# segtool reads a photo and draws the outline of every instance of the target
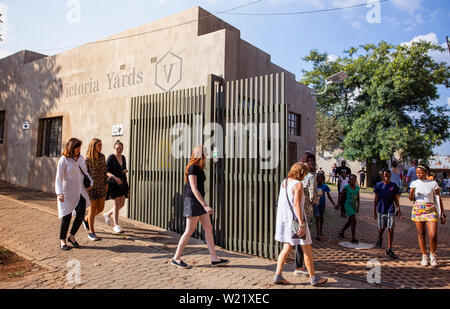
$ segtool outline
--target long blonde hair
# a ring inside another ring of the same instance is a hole
[[[206,163],[206,157],[203,145],[199,145],[194,148],[194,149],[190,160],[188,164],[185,169],[185,183],[189,182],[188,181],[188,174],[189,168],[193,165],[197,165],[203,170],[204,170]]]
[[[88,147],[86,155],[86,158],[92,161],[98,160],[100,153],[97,152],[96,147],[95,147],[98,142],[101,142],[101,140],[97,138],[93,138],[95,139],[92,139]],[[97,159],[95,156],[96,152],[97,154]]]

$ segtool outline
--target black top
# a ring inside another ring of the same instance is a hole
[[[106,163],[107,167],[107,172],[112,174],[123,181],[125,179],[126,181],[126,174],[122,173],[124,172],[122,171],[127,169],[126,164],[126,160],[124,156],[122,154],[122,167],[113,153],[107,159]]]
[[[205,194],[204,183],[206,179],[206,177],[204,171],[197,165],[192,165],[188,170],[188,181],[186,187],[186,196],[188,197],[195,198],[195,196],[192,191],[189,180],[189,175],[193,175],[197,176],[197,188],[199,191],[202,197],[204,198]]]
[[[338,176],[342,176],[341,175],[344,170],[346,171],[348,176],[351,174],[351,169],[348,167],[346,166],[342,167],[344,166],[340,166],[336,168],[336,173]]]

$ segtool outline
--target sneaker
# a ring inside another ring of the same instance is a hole
[[[98,241],[100,240],[96,235],[95,233],[89,233],[88,236],[89,239],[93,241]]]
[[[350,242],[354,244],[359,244],[359,241],[356,239],[352,239]]]
[[[427,266],[428,264],[428,259],[427,255],[422,255],[422,259],[421,264],[423,266]]]
[[[430,264],[432,267],[436,267],[437,266],[437,262],[436,255],[434,254],[430,254]]]
[[[88,221],[83,220],[83,225],[85,230],[88,231],[89,231],[89,226]]]
[[[103,213],[104,219],[106,224],[112,226],[110,217],[108,215],[104,214]]]
[[[113,229],[114,233],[121,234],[119,233],[123,233],[123,231],[121,230],[119,225],[115,225]]]
[[[172,265],[182,269],[188,269],[189,267],[188,265],[181,260],[180,260],[179,264],[178,262],[176,262],[173,258],[171,262]]]
[[[342,232],[338,232],[338,236],[341,238],[345,238],[344,233]]]
[[[303,270],[299,269],[301,270],[295,270],[293,274],[298,277],[299,276],[309,276],[309,275],[308,271]]]
[[[224,259],[220,259],[220,260],[216,262],[214,261],[211,262],[211,266],[215,267],[216,266],[222,266],[227,264],[231,261]]]
[[[310,282],[312,286],[316,286],[324,284],[329,280],[325,278],[322,278],[316,275],[316,276],[311,277]]]
[[[376,247],[378,248],[382,248],[382,243],[383,239],[381,238],[379,238],[376,243]]]
[[[290,282],[283,278],[281,274],[279,275],[275,275],[274,278],[273,283],[277,285],[289,285],[290,283]]]
[[[393,259],[398,259],[398,258],[392,250],[393,249],[389,249],[386,251],[386,255]]]

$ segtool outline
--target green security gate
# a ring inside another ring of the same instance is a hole
[[[197,145],[206,145],[212,158],[207,161],[205,172],[207,179],[205,185],[206,193],[205,200],[216,211],[212,219],[216,244],[228,250],[274,259],[279,254],[280,246],[275,242],[276,206],[280,184],[287,174],[287,107],[285,103],[285,92],[284,73],[280,73],[233,81],[225,81],[219,77],[210,74],[207,86],[132,98],[130,136],[130,196],[128,214],[129,218],[183,234],[186,220],[183,216],[184,172],[193,148]],[[204,240],[200,225],[193,236]]]

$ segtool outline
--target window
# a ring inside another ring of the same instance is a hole
[[[4,136],[5,119],[5,111],[0,111],[0,144],[3,144]]]
[[[288,131],[289,135],[301,136],[301,115],[293,114],[295,113],[289,113],[288,116]]]
[[[39,122],[39,130],[38,153],[38,157],[59,157],[61,154],[62,132],[62,117],[58,117],[54,118],[40,119]]]

